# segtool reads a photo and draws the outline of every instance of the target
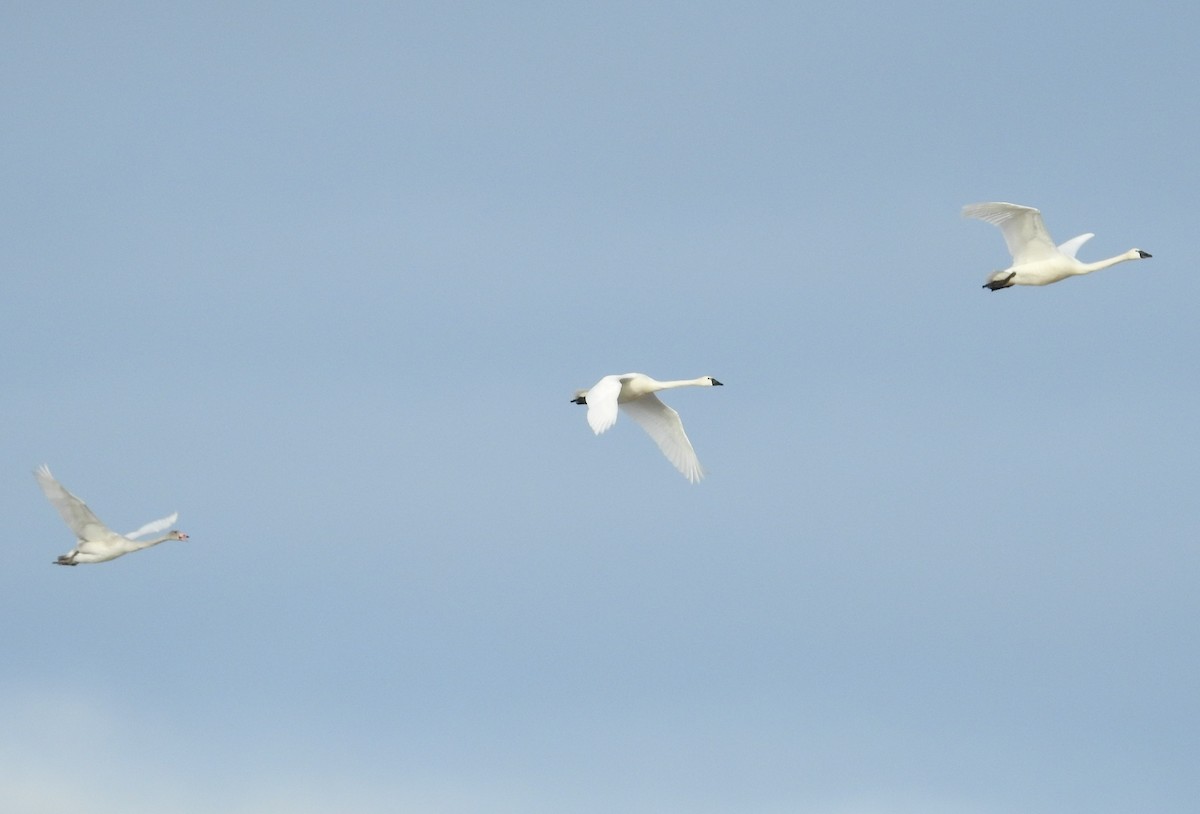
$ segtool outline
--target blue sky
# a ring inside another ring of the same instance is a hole
[[[0,14],[4,154],[3,451],[8,562],[0,577],[0,809],[37,814],[355,812],[800,812],[814,814],[1194,812],[1200,742],[1196,457],[1195,266],[1197,14],[1184,4],[809,4],[190,4],[26,5]],[[1008,264],[999,230],[958,216],[962,205],[989,199],[1039,206],[1056,240],[1095,231],[1085,261],[1142,247],[1155,258],[1041,289],[981,290],[986,273]],[[569,397],[606,374],[636,370],[664,379],[716,375],[727,387],[670,393],[710,477],[691,487],[628,420],[597,440]],[[119,530],[177,510],[190,539],[95,567],[51,568],[72,540],[29,474],[41,462]]]

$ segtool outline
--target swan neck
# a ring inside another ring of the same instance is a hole
[[[1111,267],[1122,262],[1132,259],[1127,253],[1103,260],[1090,263],[1081,263],[1079,269],[1076,273],[1081,275]]]
[[[669,389],[690,386],[702,386],[708,383],[704,377],[690,380],[674,380],[662,382],[656,382],[657,389]]]
[[[137,550],[139,550],[151,547],[167,541],[173,539],[169,534],[161,537],[151,539],[142,541],[137,541]]]

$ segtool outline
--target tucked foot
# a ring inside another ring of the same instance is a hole
[[[995,291],[1014,286],[1012,281],[1015,276],[1016,272],[1014,271],[1005,277],[994,279],[983,285],[982,287]]]

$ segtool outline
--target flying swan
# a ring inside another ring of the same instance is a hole
[[[1095,235],[1091,233],[1082,234],[1056,247],[1045,228],[1040,211],[1034,208],[1003,202],[992,202],[967,205],[962,210],[963,216],[988,222],[1000,228],[1013,259],[1012,265],[1004,270],[993,272],[983,287],[994,291],[1017,285],[1047,285],[1072,276],[1081,275],[1106,268],[1125,261],[1151,258],[1150,253],[1134,248],[1123,254],[1093,263],[1083,263],[1074,257],[1081,246]]]
[[[104,525],[84,502],[66,490],[52,475],[48,467],[44,464],[34,472],[43,492],[78,538],[76,546],[68,553],[58,557],[54,564],[68,566],[109,561],[128,553],[147,548],[169,540],[188,540],[188,534],[173,529],[160,537],[147,540],[136,539],[169,528],[178,519],[178,513],[147,524],[135,531],[122,536]]]
[[[721,382],[709,376],[688,380],[658,381],[639,372],[606,376],[589,389],[577,391],[572,403],[588,406],[587,421],[597,436],[615,425],[618,415],[618,407],[643,428],[670,462],[692,483],[698,482],[704,475],[704,471],[685,432],[678,413],[664,403],[654,394],[659,390],[692,386],[707,387],[722,386]]]

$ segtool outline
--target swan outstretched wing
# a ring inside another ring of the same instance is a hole
[[[126,534],[124,536],[131,539],[135,539],[150,534],[166,530],[175,524],[178,518],[178,513],[176,512],[168,516],[148,523],[137,530]]]
[[[693,484],[704,476],[704,471],[685,432],[680,418],[677,412],[665,404],[652,393],[624,403],[619,406],[649,435],[669,461]]]
[[[1058,246],[1058,251],[1074,259],[1080,247],[1094,236],[1094,233],[1085,233],[1071,239],[1063,243]]]
[[[621,389],[620,376],[606,376],[586,392],[587,420],[596,435],[603,433],[614,425],[618,416],[618,399]]]
[[[1059,251],[1055,246],[1044,225],[1040,211],[1034,208],[1003,202],[991,202],[965,206],[962,211],[963,216],[991,223],[1001,229],[1009,251],[1013,258],[1013,265],[1017,266],[1058,256]]]
[[[104,540],[118,535],[102,523],[84,502],[65,489],[52,475],[47,465],[43,464],[34,472],[43,492],[78,538],[85,541]]]

